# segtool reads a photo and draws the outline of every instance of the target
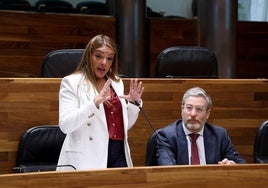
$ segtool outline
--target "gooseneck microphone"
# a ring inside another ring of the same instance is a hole
[[[72,165],[57,165],[57,169],[59,167],[69,167],[73,169],[74,170],[78,170]]]
[[[141,113],[142,113],[148,124],[153,131],[153,132],[156,136],[156,141],[162,142],[161,143],[162,145],[169,158],[169,159],[174,166],[176,164],[173,161],[172,157],[171,157],[169,152],[165,146],[164,142],[161,140],[157,131],[153,126],[152,124],[145,113],[142,107],[141,106],[139,101],[135,100],[134,102],[136,106],[137,105],[139,108]]]
[[[157,131],[156,130],[152,125],[150,121],[147,116],[143,110],[143,108],[141,106],[139,101],[135,100],[134,102],[136,106],[137,105],[142,113],[148,124],[153,131],[153,132],[157,134]],[[157,136],[158,138],[158,135]]]
[[[41,165],[43,164],[37,165],[39,164],[35,165],[29,165],[25,164],[27,165],[22,165],[12,168],[13,172],[18,173],[36,172],[53,171],[55,171],[57,167],[69,167],[73,169],[73,170],[77,170],[76,169],[73,165],[59,165],[49,164],[43,165],[45,164]]]

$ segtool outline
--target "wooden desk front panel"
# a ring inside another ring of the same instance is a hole
[[[180,106],[183,93],[189,88],[195,86],[199,86],[203,88],[211,95],[214,105],[209,122],[225,127],[228,131],[234,144],[237,149],[250,164],[252,161],[253,145],[256,131],[259,126],[264,120],[268,119],[268,93],[267,80],[235,80],[213,79],[209,80],[161,79],[142,79],[145,87],[145,91],[143,96],[144,104],[143,109],[148,118],[156,130],[171,123],[180,117]],[[9,173],[15,164],[18,144],[21,136],[28,128],[39,125],[58,125],[58,97],[59,87],[61,79],[23,78],[8,79],[2,78],[0,82],[0,174]],[[144,166],[147,140],[150,135],[153,131],[150,127],[141,113],[134,127],[129,131],[129,141],[131,149],[134,166]],[[128,91],[129,79],[123,79],[126,86],[126,94]]]
[[[146,188],[150,188],[154,187],[159,188],[181,187],[194,188],[198,187],[201,188],[237,188],[268,187],[268,165],[254,164],[256,165],[234,165],[228,166],[226,165],[222,166],[218,165],[196,166],[181,166],[159,167],[147,167],[125,168],[120,168],[100,170],[81,171],[61,172],[47,172],[3,175],[0,175],[1,186],[8,188],[10,187],[15,188],[17,187],[22,188],[32,187],[45,188],[51,187],[64,188],[68,188],[73,187],[78,188],[93,187],[112,188],[110,187],[123,188],[127,187],[132,188],[141,187]]]

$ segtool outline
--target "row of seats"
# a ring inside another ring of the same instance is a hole
[[[112,3],[105,3],[97,1],[92,0],[90,1],[83,1],[79,3],[78,3],[74,8],[72,4],[67,1],[63,0],[38,0],[33,7],[27,0],[0,0],[0,9],[11,10],[18,10],[29,11],[44,12],[65,13],[76,13],[87,14],[106,15],[110,15],[114,14],[113,12],[113,8],[109,6],[113,6]],[[150,17],[155,17],[176,18],[183,18],[185,17],[175,16],[164,16],[161,14],[153,10],[149,7],[147,7],[147,16]]]
[[[158,56],[157,58],[156,77],[163,78],[218,78],[218,67],[217,58],[215,53],[206,48],[198,46],[175,46],[163,50]],[[50,52],[44,59],[41,69],[41,77],[48,78],[61,78],[73,72],[79,63],[81,59],[84,49],[63,49]]]
[[[56,171],[57,163],[60,152],[65,136],[65,134],[61,131],[57,125],[51,126],[38,126],[31,128],[25,132],[20,141],[18,149],[16,167],[13,168],[13,171],[19,173],[28,172],[51,171]],[[261,124],[256,134],[255,139],[253,155],[254,159],[254,163],[268,163],[268,120]],[[155,143],[157,140],[157,134],[155,131],[148,140],[146,154],[146,166],[157,166],[156,154],[155,147]],[[69,165],[70,169],[75,169],[75,167]]]
[[[90,14],[105,15],[109,15],[108,5],[107,7],[106,3],[95,1],[84,1],[77,4],[75,8],[73,5],[67,1],[63,0],[38,0],[33,7],[27,0],[0,0],[0,9],[11,10],[22,10],[27,11],[46,12],[67,13],[75,13]]]

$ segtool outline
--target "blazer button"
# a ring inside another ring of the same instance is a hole
[[[94,116],[96,114],[93,113],[89,115],[88,114],[88,118],[90,118]]]
[[[91,123],[87,123],[87,126],[91,126]]]
[[[89,140],[92,141],[94,139],[91,137],[89,137]]]

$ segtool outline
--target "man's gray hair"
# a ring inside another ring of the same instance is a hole
[[[182,100],[182,105],[186,104],[185,103],[186,98],[191,97],[189,96],[198,97],[202,97],[206,100],[207,104],[207,109],[210,109],[212,106],[212,102],[211,97],[207,94],[205,90],[199,87],[195,87],[188,89],[184,94]]]

